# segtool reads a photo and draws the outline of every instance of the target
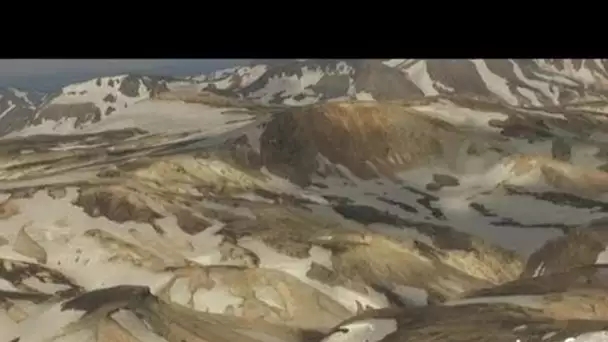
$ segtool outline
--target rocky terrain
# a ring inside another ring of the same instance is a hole
[[[65,87],[55,94],[37,96],[12,89],[0,93],[0,124],[0,321],[1,341],[22,342],[126,341],[131,342],[421,342],[608,341],[608,242],[606,213],[608,209],[608,109],[603,86],[608,77],[603,60],[276,60],[181,79],[128,75],[104,77]]]

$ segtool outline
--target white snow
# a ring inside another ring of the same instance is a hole
[[[189,279],[185,278],[180,278],[175,280],[175,281],[171,287],[169,293],[171,301],[184,306],[188,305],[188,304],[192,298],[190,291],[190,283]]]
[[[434,81],[433,84],[436,89],[438,88],[439,89],[445,92],[454,93],[455,91],[455,89],[442,83],[438,81]]]
[[[435,118],[440,119],[458,127],[477,128],[481,128],[488,131],[495,132],[500,132],[499,128],[492,127],[488,124],[490,120],[496,120],[503,121],[509,118],[506,114],[498,112],[491,112],[475,110],[459,106],[448,100],[443,99],[428,105],[418,106],[413,106],[412,108],[429,116]]]
[[[542,106],[542,104],[539,100],[534,92],[529,89],[521,87],[517,87],[518,92],[529,100],[530,100],[533,106]]]
[[[250,85],[261,77],[268,70],[268,66],[263,64],[259,64],[252,66],[240,66],[219,70],[207,75],[202,75],[191,78],[193,80],[198,82],[204,87],[213,84],[218,88],[223,89],[221,83],[228,80],[232,83],[233,82],[240,81],[235,85],[239,88],[244,88]]]
[[[427,70],[427,66],[426,61],[420,60],[404,70],[407,74],[412,82],[423,92],[425,96],[432,96],[440,94],[434,87],[434,83],[429,74]]]
[[[375,101],[375,100],[372,94],[368,92],[364,91],[361,91],[355,94],[357,95],[355,96],[356,100],[363,101]]]
[[[291,97],[302,94],[314,95],[309,87],[316,84],[325,74],[321,69],[310,69],[307,67],[302,67],[302,75],[300,78],[297,74],[289,75],[277,75],[270,78],[264,87],[249,94],[249,97],[261,100],[263,102],[268,102],[277,95],[279,95],[284,98]]]
[[[241,78],[240,87],[246,87],[250,85],[257,80],[267,71],[268,67],[265,65],[257,65],[252,67],[239,69],[238,74]]]
[[[388,335],[397,331],[398,327],[397,321],[394,319],[368,319],[364,320],[360,320],[339,326],[340,330],[336,331],[330,335],[325,337],[321,342],[380,342]]]
[[[394,292],[407,302],[410,302],[415,305],[420,306],[424,306],[428,304],[428,299],[429,295],[427,291],[423,289],[409,286],[401,285],[399,284],[394,287],[393,292]]]
[[[196,311],[216,313],[225,313],[229,307],[237,308],[243,304],[244,298],[236,296],[226,287],[220,286],[216,286],[210,290],[201,289],[195,292],[193,296]]]
[[[585,60],[581,61],[581,66],[577,69],[574,65],[572,59],[563,59],[564,70],[560,70],[553,66],[549,64],[544,64],[545,68],[553,71],[556,73],[576,79],[576,80],[585,84],[591,84],[597,82],[596,76],[597,77],[600,75],[595,75],[590,69],[585,66]]]
[[[539,168],[534,169],[530,172],[516,176],[513,171],[514,161],[500,160],[490,167],[468,168],[466,173],[456,175],[460,183],[458,187],[447,187],[430,194],[441,197],[432,205],[448,218],[444,221],[433,218],[429,210],[420,205],[417,201],[421,196],[395,185],[392,181],[383,178],[367,181],[362,180],[351,174],[344,168],[341,173],[350,180],[345,185],[345,178],[332,177],[314,178],[315,182],[324,184],[328,187],[315,189],[321,194],[344,197],[352,200],[352,204],[369,206],[396,216],[441,224],[448,224],[458,230],[474,234],[509,249],[516,248],[518,252],[528,255],[537,249],[547,240],[561,235],[560,230],[544,228],[522,228],[492,225],[501,218],[512,218],[523,223],[570,223],[575,224],[586,222],[586,217],[600,217],[601,213],[592,210],[554,205],[548,202],[521,196],[510,196],[495,190],[497,185],[504,182],[528,187],[535,186],[542,190]],[[399,173],[399,178],[414,188],[425,191],[425,185],[431,182],[433,174],[451,174],[451,171],[440,168],[420,168]],[[499,217],[485,217],[470,207],[471,202],[481,203],[489,209],[497,213]],[[408,229],[388,234],[391,228],[374,225],[368,228],[392,236],[402,235],[406,237],[413,234]],[[380,196],[416,208],[416,213],[405,211],[397,205],[390,204],[379,200]],[[312,207],[317,215],[326,215],[321,207]],[[541,211],[542,215],[538,215],[537,207]],[[488,195],[482,194],[489,191]]]
[[[99,110],[102,115],[101,126],[105,118],[112,118],[131,106],[143,100],[150,98],[150,90],[144,84],[142,80],[138,80],[138,95],[134,97],[124,95],[120,90],[120,85],[128,75],[117,75],[119,76],[105,77],[92,79],[88,81],[69,85],[63,88],[61,94],[54,98],[43,108],[36,115],[37,120],[47,106],[60,105],[83,104],[90,103]],[[26,136],[40,134],[64,134],[79,133],[75,126],[76,118],[71,117],[57,121],[43,118],[41,123],[37,125],[27,127],[23,130],[19,132],[13,132],[6,137]],[[126,127],[137,127],[137,123],[129,122],[127,115],[125,122]],[[109,108],[114,110],[111,114],[106,115]],[[165,117],[165,122],[176,122]],[[121,126],[116,128],[125,128]]]
[[[608,247],[601,252],[597,255],[596,262],[594,263],[599,264],[608,264]]]
[[[111,316],[117,323],[128,331],[136,338],[140,341],[144,342],[168,342],[165,339],[160,337],[149,329],[144,322],[139,319],[131,312],[120,310]]]
[[[302,281],[332,298],[349,310],[356,314],[358,308],[358,304],[375,308],[380,308],[387,307],[389,303],[386,297],[369,289],[370,294],[366,295],[345,288],[341,286],[330,286],[309,278],[306,275],[310,268],[313,261],[323,265],[329,265],[330,252],[316,246],[311,247],[311,257],[304,259],[293,258],[279,253],[265,245],[263,242],[249,238],[241,238],[238,242],[239,245],[255,253],[260,259],[260,267],[280,270],[294,276]]]
[[[584,333],[575,337],[571,337],[564,340],[564,342],[608,342],[608,331],[597,331],[595,332],[590,332]]]
[[[19,291],[12,283],[7,280],[0,278],[0,291]]]
[[[154,288],[168,281],[172,276],[168,273],[151,271],[125,263],[109,261],[114,253],[103,248],[90,237],[83,235],[86,230],[93,229],[99,229],[121,237],[132,243],[136,243],[135,239],[128,233],[130,229],[150,230],[149,225],[138,223],[125,223],[121,225],[108,220],[104,217],[91,218],[79,208],[70,203],[75,193],[74,189],[68,189],[68,195],[62,199],[54,200],[43,191],[37,192],[31,199],[22,199],[14,201],[20,206],[21,212],[7,220],[3,221],[3,236],[10,240],[14,240],[22,226],[29,223],[28,234],[44,248],[48,255],[47,264],[75,280],[79,284],[88,289],[124,284],[147,285]]]
[[[235,129],[248,123],[245,119],[253,119],[253,116],[245,115],[223,115],[230,108],[218,108],[200,104],[177,101],[151,100],[143,101],[110,116],[98,123],[89,126],[77,133],[89,133],[115,129],[122,129],[128,127],[136,127],[154,133],[170,133],[199,130],[210,132],[221,132]]]
[[[546,268],[544,262],[541,262],[535,270],[533,276],[534,277],[542,276],[543,275]]]
[[[391,67],[396,67],[405,62],[408,59],[390,59],[386,61],[381,62],[384,64]]]
[[[182,132],[202,131],[208,134],[219,134],[242,127],[253,121],[256,117],[246,114],[223,114],[231,108],[220,108],[194,103],[187,103],[180,101],[151,100],[144,100],[111,115],[96,123],[92,123],[80,129],[74,127],[75,118],[63,119],[59,121],[44,120],[42,124],[28,127],[22,131],[12,133],[6,137],[20,137],[39,134],[53,134],[62,135],[95,133],[110,130],[119,130],[127,128],[139,128],[154,134],[170,134]]]
[[[84,313],[83,311],[71,310],[67,310],[63,311],[60,303],[51,306],[39,315],[34,316],[21,323],[16,332],[7,332],[3,331],[3,336],[6,336],[20,337],[19,342],[45,342],[51,340],[55,337],[62,335],[62,329],[70,324],[78,321]],[[8,338],[10,342],[11,337]]]
[[[9,100],[8,102],[9,106],[9,107],[2,112],[0,114],[0,119],[1,119],[7,114],[11,112],[16,106],[13,102]]]
[[[558,104],[558,99],[559,93],[551,90],[552,89],[548,83],[536,80],[533,80],[526,77],[518,64],[514,60],[509,60],[513,66],[513,70],[517,78],[527,85],[533,88],[537,89],[541,92],[552,101],[553,104]]]
[[[117,75],[119,76],[96,78],[80,83],[72,84],[62,89],[62,94],[52,100],[51,104],[62,104],[85,103],[89,102],[94,104],[104,113],[107,108],[111,106],[115,108],[122,108],[126,105],[130,105],[143,99],[149,98],[150,92],[140,81],[139,86],[139,95],[135,97],[126,96],[119,91],[120,85],[127,75]],[[103,100],[107,95],[111,95],[116,98],[116,102],[107,102]],[[101,80],[101,85],[97,85],[98,80]],[[113,86],[109,85],[113,82]]]
[[[484,82],[489,90],[510,104],[515,105],[519,104],[517,98],[513,95],[509,89],[508,85],[508,81],[498,75],[494,74],[488,67],[483,59],[475,59],[471,61],[476,67],[479,74],[481,78]]]
[[[34,105],[28,97],[28,95],[26,92],[19,90],[15,88],[10,88],[10,89],[16,97],[22,100],[29,105],[31,106],[29,107],[34,107]]]
[[[283,306],[281,303],[281,298],[277,291],[273,288],[268,286],[263,286],[265,287],[260,287],[254,288],[255,297],[261,301],[272,307],[278,308],[282,310]]]
[[[450,225],[526,255],[538,248],[548,239],[563,234],[556,229],[495,226],[493,222],[507,217],[524,224],[550,223],[578,225],[585,221],[603,217],[598,209],[579,209],[536,199],[530,196],[506,194],[501,185],[516,185],[535,191],[554,189],[543,181],[540,169],[544,164],[532,162],[532,170],[516,176],[514,160],[489,152],[478,158],[457,152],[456,161],[423,166],[396,175],[407,185],[439,197],[430,204],[447,219],[435,218],[418,200],[423,197],[385,178],[361,180],[343,165],[334,165],[322,156],[318,156],[319,165],[340,175],[327,177],[313,176],[313,180],[326,186],[312,186],[305,190],[261,168],[268,179],[250,181],[267,189],[309,199],[317,204],[308,206],[319,218],[337,216],[322,195],[347,196],[354,204],[371,206],[381,211],[413,220]],[[222,313],[243,304],[244,299],[234,293],[230,285],[214,279],[216,285],[211,288],[196,287],[194,277],[177,277],[164,266],[182,267],[187,259],[203,265],[226,265],[219,248],[231,248],[231,243],[219,234],[226,224],[206,217],[213,225],[195,236],[187,235],[177,226],[175,216],[155,221],[166,232],[164,236],[155,235],[149,224],[131,222],[119,224],[102,217],[92,218],[71,203],[77,193],[70,187],[66,198],[54,200],[41,190],[31,198],[11,199],[22,211],[2,221],[2,236],[9,243],[0,247],[0,256],[18,260],[35,261],[14,251],[12,245],[20,229],[29,223],[28,233],[49,255],[47,266],[57,269],[88,289],[122,284],[149,285],[154,292],[175,279],[169,290],[171,301],[203,311]],[[215,145],[229,136],[247,135],[255,150],[260,150],[261,120],[247,114],[225,114],[230,108],[217,108],[200,104],[150,99],[140,83],[141,97],[124,99],[117,92],[121,77],[103,78],[101,87],[96,85],[96,80],[64,88],[64,93],[53,103],[80,103],[89,101],[97,103],[111,91],[128,106],[81,130],[73,130],[74,118],[58,122],[46,121],[27,132],[68,134],[137,127],[158,134],[168,143],[174,138],[163,134],[197,131],[183,140],[218,135],[201,143],[203,147]],[[283,255],[254,237],[240,238],[236,243],[259,256],[262,268],[280,270],[329,296],[354,313],[363,305],[382,309],[390,304],[385,296],[369,288],[361,293],[342,286],[334,286],[306,277],[314,261],[332,270],[335,260],[329,250],[316,246],[310,249],[310,257],[301,259]],[[349,68],[345,63],[335,72],[303,68],[304,76],[277,75],[254,95],[265,101],[279,93],[286,104],[301,105],[318,101],[318,96],[307,86],[315,84],[326,74],[349,73]],[[431,104],[412,107],[428,116],[493,137],[497,130],[488,124],[489,120],[505,120],[508,116],[498,111],[490,112],[461,107],[450,101],[440,100]],[[30,316],[20,328],[0,309],[0,325],[10,337],[25,332],[20,342],[33,342],[56,333],[64,323],[78,319],[78,315],[60,317],[55,308],[45,304],[48,310],[37,320]],[[341,342],[379,341],[397,328],[394,320],[361,320],[346,326],[348,333],[340,332],[324,338],[324,342]],[[24,171],[6,171],[6,166],[15,165],[17,160],[5,160],[0,189],[90,178],[91,174],[75,172],[28,181],[17,180],[19,177],[36,175],[37,167]],[[512,61],[516,76],[533,90],[520,86],[516,91],[539,107],[541,94],[557,102],[557,91],[550,84],[556,82],[548,72],[542,76],[551,79],[545,82],[526,78],[520,68]],[[392,60],[384,64],[395,67],[399,66],[427,96],[436,95],[441,85],[430,78],[425,61],[414,61],[406,69],[403,65],[407,60]],[[268,70],[267,65],[234,68],[208,77],[203,81],[225,87],[235,80],[234,75],[242,76],[239,86],[244,87],[259,79]],[[504,79],[490,71],[482,60],[473,62],[490,90],[510,103],[516,100]],[[445,305],[505,302],[540,308],[539,296],[511,296],[475,298],[449,302]],[[528,143],[519,139],[512,139],[501,144],[511,153],[550,154],[550,142]],[[590,143],[579,143],[572,147],[572,164],[593,167],[602,162],[593,156],[599,149]],[[432,243],[428,236],[408,227],[398,230],[389,225],[377,223],[364,227],[375,232]],[[416,305],[428,305],[428,292],[420,288],[391,283],[393,292]],[[257,283],[251,290],[257,299],[279,309],[283,304],[274,288]],[[208,177],[232,176],[238,172],[222,161],[201,160],[197,166],[209,170]],[[136,317],[127,314],[116,315],[118,323],[138,332],[141,340],[156,341]],[[434,191],[425,189],[434,173],[449,174],[459,178],[459,185]],[[255,219],[255,210],[216,204],[209,198],[196,203],[202,208],[219,208],[246,219]],[[262,208],[272,202],[245,190],[231,197],[246,199]],[[30,278],[23,282],[46,292],[53,292],[61,288],[60,284],[46,283]],[[575,336],[568,341],[605,341],[606,332]],[[91,229],[117,237],[117,242],[101,243],[100,239],[85,233]],[[498,216],[489,218],[471,209],[471,202],[482,204]],[[571,63],[566,63],[567,72],[583,80],[590,80],[590,71],[573,70]],[[136,175],[150,184],[163,181],[162,175],[142,172]],[[356,93],[351,80],[349,95],[360,100],[375,100],[367,91]],[[530,109],[530,116],[547,116],[564,119],[562,114]],[[79,341],[90,335],[90,330],[66,337],[65,341]],[[61,152],[92,147],[75,144],[56,147]],[[608,264],[608,248],[598,254],[596,264]],[[0,277],[0,290],[16,290],[13,284]],[[394,154],[387,158],[394,164],[402,163],[406,155]],[[138,140],[113,147],[115,151],[144,142]],[[542,275],[547,265],[540,263],[534,271],[534,277]],[[44,324],[39,336],[25,330],[33,328]],[[592,135],[594,142],[608,140],[601,133]],[[201,194],[181,184],[180,191]],[[45,321],[54,319],[57,327],[46,326]],[[386,203],[379,196],[402,205]],[[117,82],[112,88],[108,84],[109,79]],[[303,100],[295,101],[297,95],[305,95]],[[364,229],[354,223],[352,229]]]
[[[443,305],[452,306],[478,304],[499,303],[512,304],[527,307],[540,309],[543,307],[542,296],[534,295],[507,295],[501,296],[480,297],[461,299],[453,300],[443,303]]]
[[[320,98],[320,94],[315,93],[311,86],[316,85],[325,75],[347,75],[353,70],[346,62],[337,62],[335,71],[328,71],[318,67],[313,67],[303,66],[301,69],[301,76],[298,74],[278,74],[268,78],[266,84],[261,88],[247,95],[250,98],[259,100],[266,103],[277,97],[281,99],[286,104],[296,106],[311,104],[317,102]],[[298,101],[293,97],[304,97]]]
[[[539,78],[544,80],[550,83],[550,87],[553,89],[552,92],[557,92],[558,87],[559,86],[555,85],[560,83],[566,85],[573,86],[577,86],[577,83],[574,81],[565,77],[564,76],[554,72],[548,75],[548,74],[541,72],[534,71],[533,74]]]

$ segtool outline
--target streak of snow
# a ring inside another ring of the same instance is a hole
[[[539,90],[547,97],[551,100],[553,104],[558,104],[558,98],[559,94],[551,89],[550,85],[545,82],[530,79],[526,77],[518,64],[514,61],[510,60],[513,66],[513,70],[517,78],[527,85],[531,87]]]
[[[426,61],[421,60],[404,70],[408,75],[412,82],[423,92],[425,96],[432,96],[440,94],[436,90],[433,85],[433,81],[430,76],[427,70],[427,66]]]
[[[608,264],[608,248],[605,248],[604,250],[597,255],[596,262],[594,263],[599,264]]]
[[[530,100],[533,106],[542,106],[542,104],[536,96],[534,92],[529,89],[521,87],[517,87],[517,89],[521,95],[525,97],[529,100]]]
[[[535,295],[507,295],[503,296],[498,296],[480,297],[460,299],[453,300],[443,303],[443,305],[454,306],[476,304],[503,303],[508,304],[513,304],[533,308],[541,309],[543,304],[542,301],[542,297]]]
[[[556,83],[560,83],[564,85],[573,86],[577,86],[578,84],[574,81],[556,73],[553,73],[549,75],[545,74],[546,73],[538,72],[534,71],[533,74],[539,78],[549,82]],[[558,88],[554,83],[550,86],[554,88],[553,92],[556,93]]]
[[[383,61],[382,63],[388,66],[392,67],[396,67],[405,62],[407,60],[405,59],[389,59],[391,60]]]
[[[515,105],[519,104],[517,98],[513,95],[509,89],[507,80],[493,73],[486,65],[484,60],[480,59],[474,59],[472,61],[476,67],[479,74],[481,78],[484,82],[486,86],[490,91],[509,103],[510,104]]]
[[[11,112],[16,106],[13,102],[9,100],[8,102],[9,106],[7,109],[6,109],[1,113],[0,114],[0,119],[1,119],[7,114]]]
[[[608,342],[608,331],[597,331],[595,332],[589,332],[581,334],[575,337],[570,337],[564,340],[564,342]]]
[[[546,268],[544,264],[544,262],[541,262],[535,270],[533,276],[534,277],[542,276],[543,275]]]
[[[34,107],[34,105],[28,97],[28,94],[15,88],[10,88],[14,95],[19,98],[32,107]]]

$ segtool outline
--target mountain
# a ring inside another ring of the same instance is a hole
[[[607,101],[600,90],[603,79],[597,61],[501,61],[525,69],[550,89],[533,82],[537,104],[510,101],[497,80],[473,88],[475,76],[482,80],[480,61],[390,60],[258,60],[250,65],[182,79],[129,75],[101,78],[70,86],[29,105],[31,115],[0,141],[0,329],[9,341],[257,342],[548,341],[603,341],[608,333],[605,218],[608,207]],[[423,65],[432,81],[433,94],[419,82]],[[518,84],[490,60],[484,61],[494,74]],[[584,67],[595,77],[595,82],[585,76]],[[440,73],[435,65],[445,63]]]
[[[211,88],[234,92],[239,95],[269,103],[282,103],[291,105],[306,104],[323,100],[341,98],[387,100],[414,99],[422,96],[453,95],[479,97],[503,102],[512,105],[540,106],[565,104],[573,102],[605,99],[608,79],[607,62],[603,60],[510,60],[505,59],[449,60],[392,60],[299,60],[285,61],[271,65],[262,64],[228,69],[195,78]]]
[[[15,110],[24,111],[17,120],[10,119],[11,124],[0,131],[0,135],[61,134],[76,133],[93,124],[99,123],[114,114],[138,112],[133,105],[152,99],[172,88],[194,92],[207,91],[216,95],[274,105],[302,106],[328,101],[366,100],[383,101],[405,100],[409,101],[437,97],[478,99],[521,108],[544,108],[554,106],[587,106],[583,109],[595,109],[594,104],[606,101],[608,76],[605,61],[594,59],[572,60],[506,60],[490,59],[468,60],[419,60],[393,59],[387,60],[255,60],[248,65],[215,71],[209,74],[183,78],[159,77],[130,74],[96,78],[89,81],[67,86],[57,93],[48,95],[44,103],[36,102],[36,113],[32,116],[30,104],[15,104]]]

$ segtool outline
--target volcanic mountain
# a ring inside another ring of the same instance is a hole
[[[605,217],[608,210],[608,119],[603,85],[606,75],[604,60],[261,60],[249,65],[181,79],[135,75],[108,76],[64,87],[61,91],[37,99],[9,88],[0,99],[0,113],[18,113],[0,140],[0,328],[7,341],[323,342],[486,341],[602,341],[608,333],[608,311],[606,307]]]

